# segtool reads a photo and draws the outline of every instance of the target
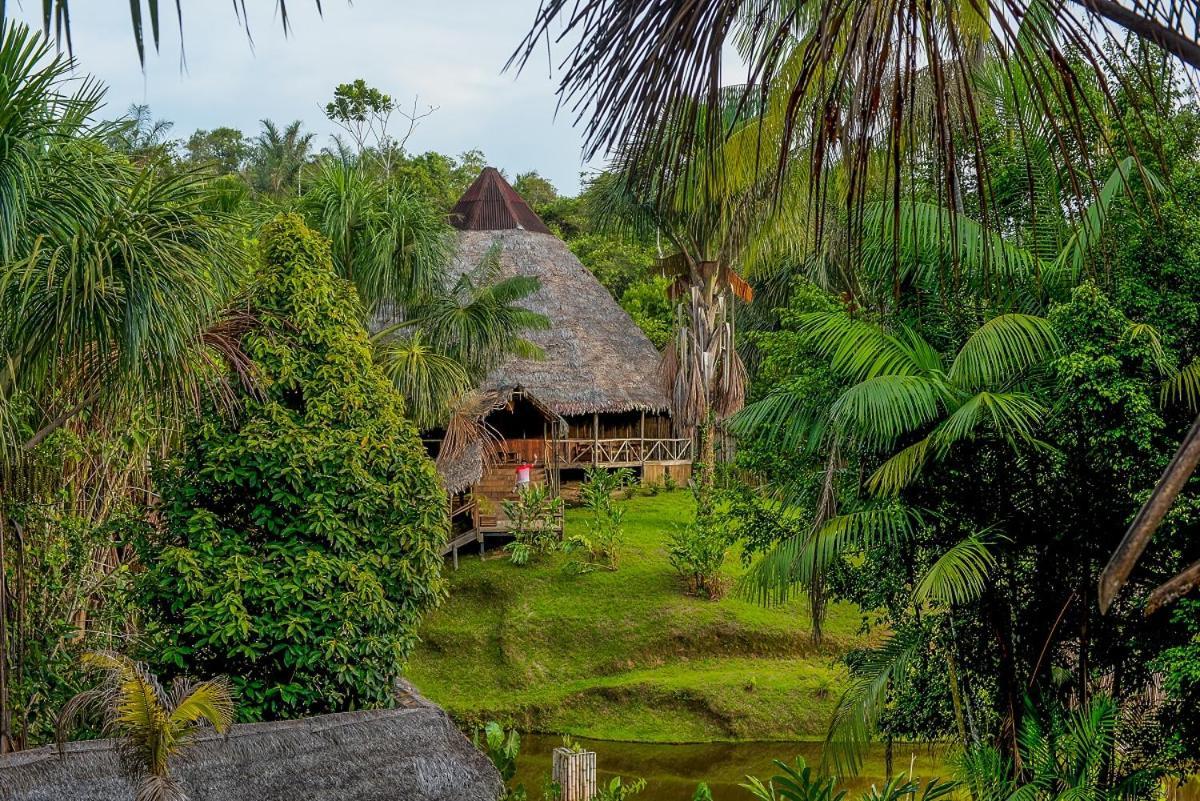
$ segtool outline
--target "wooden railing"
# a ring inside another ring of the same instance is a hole
[[[617,438],[613,439],[563,439],[557,441],[559,465],[563,467],[595,464],[604,465],[636,465],[645,462],[677,462],[690,461],[692,457],[692,441],[686,438],[670,439]]]

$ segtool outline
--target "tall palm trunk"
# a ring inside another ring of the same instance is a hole
[[[695,438],[694,481],[701,516],[711,514],[716,477],[716,435],[720,421],[741,408],[744,402],[745,370],[735,348],[728,296],[717,288],[715,280],[705,280],[690,287],[685,319],[672,346],[668,348],[664,362],[669,379],[673,409],[679,426]]]

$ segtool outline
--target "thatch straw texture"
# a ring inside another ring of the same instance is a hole
[[[535,276],[542,286],[524,305],[552,320],[549,330],[528,332],[526,336],[546,351],[544,360],[512,359],[488,376],[484,389],[520,387],[557,414],[564,415],[637,411],[666,412],[669,403],[658,368],[660,355],[636,324],[560,239],[552,235],[514,229],[502,231],[460,231],[458,237],[459,246],[453,268],[454,276],[477,268],[493,245],[499,245],[500,274],[505,277],[516,275]]]
[[[210,733],[179,759],[175,771],[191,801],[495,801],[502,794],[502,782],[492,764],[465,739],[441,709],[418,697],[409,708],[335,714],[287,722],[237,725],[226,738]],[[0,801],[132,801],[135,788],[123,777],[112,741],[104,740],[69,744],[61,759],[56,749],[48,747],[0,757]]]

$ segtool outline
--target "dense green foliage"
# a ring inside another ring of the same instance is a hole
[[[1173,712],[1190,691],[1180,682],[1166,702],[1154,701],[1158,659],[1174,665],[1188,613],[1144,619],[1141,608],[1149,591],[1195,558],[1196,496],[1191,488],[1181,497],[1119,602],[1105,617],[1095,610],[1095,582],[1133,515],[1154,485],[1194,413],[1194,251],[1188,235],[1195,218],[1169,199],[1161,216],[1149,212],[1167,184],[1188,190],[1197,159],[1193,108],[1183,106],[1162,121],[1163,148],[1174,156],[1164,175],[1137,181],[1126,153],[1112,152],[1107,181],[1071,211],[1064,175],[1044,174],[1033,204],[1023,193],[1025,156],[1040,144],[997,137],[991,156],[1018,166],[995,177],[993,206],[983,211],[941,209],[932,198],[937,189],[914,177],[914,200],[891,214],[887,200],[867,204],[862,261],[853,262],[831,247],[812,274],[825,298],[797,280],[787,309],[758,319],[768,330],[746,338],[753,349],[755,403],[738,419],[739,463],[760,482],[759,492],[735,488],[731,509],[744,528],[767,532],[746,542],[766,554],[755,561],[746,586],[753,596],[775,603],[796,589],[851,600],[863,610],[863,629],[888,631],[884,641],[847,657],[852,676],[828,735],[842,768],[853,767],[858,746],[876,733],[887,739],[954,737],[969,748],[990,746],[1015,761],[1040,710],[1080,704],[1106,688],[1132,714],[1117,716],[1095,759],[1110,760],[1130,742],[1158,738],[1161,725],[1185,739],[1192,728]],[[1181,748],[1154,750],[1142,765],[1127,756],[1127,768],[1188,764]],[[973,221],[972,212],[1005,220],[1003,237]],[[1098,778],[1095,792],[1116,792],[1117,775]],[[1025,707],[1026,688],[1039,692],[1037,709]],[[997,94],[995,122],[1008,113]],[[757,525],[766,512],[775,527]]]
[[[413,426],[403,416],[402,402],[373,363],[352,287],[334,276],[327,244],[292,215],[269,223],[262,233],[262,264],[255,279],[252,311],[259,323],[242,338],[253,370],[239,389],[236,409],[213,408],[187,432],[182,449],[161,476],[163,532],[145,539],[138,551],[146,570],[139,577],[139,599],[147,611],[149,655],[164,671],[230,672],[241,697],[242,719],[275,718],[384,705],[391,701],[394,681],[416,641],[417,623],[442,597],[440,548],[448,532],[445,496]]]
[[[514,185],[663,352],[677,428],[696,437],[692,493],[616,501],[629,476],[592,471],[561,534],[559,502],[538,486],[503,504],[514,526],[510,565],[469,562],[452,582],[459,595],[438,615],[447,504],[416,431],[482,433],[479,382],[507,357],[541,355],[524,334],[550,322],[521,308],[538,281],[500,278],[496,254],[451,280],[449,209],[486,161],[480,152],[410,154],[406,141],[422,116],[361,79],[336,86],[325,115],[343,130],[324,150],[301,124],[264,121],[255,136],[221,126],[174,141],[172,123],[137,105],[116,122],[94,123],[102,95],[43,39],[8,25],[0,35],[0,362],[0,752],[46,740],[53,711],[82,686],[77,654],[87,648],[137,648],[164,673],[233,674],[244,720],[386,705],[424,617],[431,617],[412,674],[462,720],[494,715],[507,723],[651,739],[825,736],[839,773],[859,767],[867,741],[952,740],[963,753],[960,777],[976,799],[1142,798],[1162,771],[1196,770],[1200,749],[1199,605],[1190,600],[1145,619],[1146,595],[1196,557],[1200,479],[1186,486],[1113,608],[1099,614],[1095,580],[1200,405],[1200,115],[1183,76],[1143,41],[1089,62],[1086,37],[1051,58],[1041,48],[1063,34],[1049,14],[1016,15],[1012,54],[979,37],[964,6],[920,21],[966,35],[946,43],[971,69],[874,74],[845,86],[908,85],[912,99],[876,142],[862,122],[907,91],[864,97],[863,119],[768,91],[748,105],[713,92],[680,115],[636,115],[639,139],[617,142],[610,171],[589,177],[579,197],[565,197],[535,169],[515,175]],[[800,764],[750,788],[760,799],[838,799],[833,784]],[[938,799],[953,788],[895,776],[871,794],[874,799]],[[768,176],[762,150],[799,132],[816,140],[781,149],[785,172]],[[517,740],[493,727],[486,741],[508,772]],[[825,49],[803,47],[769,68],[791,69]],[[969,115],[946,114],[945,97],[972,100]],[[600,795],[620,801],[636,786],[615,782]],[[761,9],[766,30],[783,6]]]

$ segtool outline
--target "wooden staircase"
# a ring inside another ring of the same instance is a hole
[[[507,531],[507,520],[504,515],[503,500],[516,500],[516,465],[501,463],[486,467],[483,476],[473,489],[474,496],[482,500],[479,509],[479,526],[484,531]],[[541,466],[536,466],[531,469],[530,482],[535,485],[544,485],[546,481],[546,469]]]

